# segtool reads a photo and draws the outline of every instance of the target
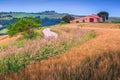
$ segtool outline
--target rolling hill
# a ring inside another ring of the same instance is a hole
[[[6,34],[6,31],[8,30],[5,30],[8,24],[12,24],[13,23],[20,18],[24,18],[30,16],[37,17],[35,18],[40,18],[41,20],[41,24],[44,26],[49,26],[59,24],[61,22],[61,18],[69,13],[58,13],[54,11],[46,11],[42,12],[34,13],[18,12],[0,12],[0,24],[4,26],[0,27],[0,35]],[[109,21],[115,22],[116,23],[120,22],[120,17],[109,17]],[[84,17],[84,15],[74,15],[70,14],[76,18],[80,17]]]
[[[1,57],[0,62],[0,79],[3,80],[119,80],[120,78],[120,51],[119,53],[120,47],[120,38],[119,33],[120,35],[120,29],[118,24],[104,23],[93,23],[95,24],[89,23],[84,23],[80,24],[73,24],[57,25],[50,27],[52,31],[53,31],[59,34],[59,35],[58,39],[50,39],[46,40],[42,38],[42,39],[36,38],[38,39],[32,40],[24,40],[22,41],[20,40],[12,43],[12,44],[2,46],[0,51],[1,55],[0,56]]]

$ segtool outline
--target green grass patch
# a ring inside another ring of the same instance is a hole
[[[4,18],[0,18],[0,20],[11,20],[13,18],[6,17]]]
[[[115,24],[120,24],[120,21],[115,21],[117,22],[111,22]]]
[[[7,73],[11,72],[15,71],[14,72],[18,71],[18,70],[23,68],[27,66],[28,63],[29,65],[30,61],[30,55],[26,53],[21,53],[23,54],[13,54],[4,58],[1,60],[0,61],[0,72],[2,73],[6,73],[7,71]]]
[[[93,38],[97,37],[96,36],[95,32],[93,31],[92,31],[89,36]]]
[[[0,30],[0,34],[6,34],[7,33],[7,29],[2,29],[4,30]]]

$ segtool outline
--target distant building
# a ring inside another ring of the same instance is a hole
[[[94,15],[84,16],[86,17],[77,18],[71,21],[71,23],[75,23],[86,22],[91,23],[89,22],[93,23],[98,22],[103,22],[103,21],[102,17],[100,17],[96,14],[92,14]]]

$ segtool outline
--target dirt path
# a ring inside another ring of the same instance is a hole
[[[43,30],[44,36],[44,38],[47,38],[52,37],[57,38],[58,36],[56,33],[51,31],[50,28],[46,28]]]

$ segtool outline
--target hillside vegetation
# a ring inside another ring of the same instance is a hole
[[[67,14],[63,14],[57,13],[54,11],[45,11],[43,12],[36,13],[32,13],[18,12],[0,12],[0,24],[3,25],[8,26],[6,25],[12,24],[18,20],[20,18],[24,18],[32,16],[33,17],[37,18],[42,19],[41,25],[42,24],[44,26],[49,26],[59,24],[61,22],[61,18]],[[1,30],[4,28],[7,28],[3,26],[3,28],[1,28],[0,29]]]
[[[59,38],[57,39],[41,39],[40,40],[39,35],[37,39],[33,40],[26,41],[22,43],[20,42],[22,41],[16,41],[19,43],[15,44],[14,45],[15,41],[12,45],[4,46],[3,49],[1,45],[1,54],[5,54],[3,55],[1,55],[0,64],[0,72],[3,73],[10,73],[14,71],[16,72],[17,71],[21,69],[26,67],[26,66],[32,62],[41,61],[39,60],[47,59],[48,57],[56,55],[64,52],[75,46],[79,45],[89,40],[90,39],[95,37],[95,33],[92,31],[88,32],[90,31],[82,30],[82,31],[79,29],[68,29],[63,27],[59,28],[58,26],[58,29],[53,27],[53,29],[51,30],[58,32],[63,32],[59,34]],[[76,43],[73,43],[74,42]]]
[[[119,43],[120,39],[119,33],[120,35],[120,30],[118,26],[118,24],[101,24],[103,23],[90,24],[86,23],[88,24],[74,24],[58,25],[54,26],[56,27],[51,27],[51,30],[59,34],[59,38],[57,39],[46,39],[48,40],[40,39],[33,40],[26,42],[27,43],[20,47],[14,46],[9,46],[5,48],[1,51],[2,52],[0,53],[5,55],[1,55],[0,66],[0,73],[1,71],[0,78],[2,80],[120,80],[120,41]]]

